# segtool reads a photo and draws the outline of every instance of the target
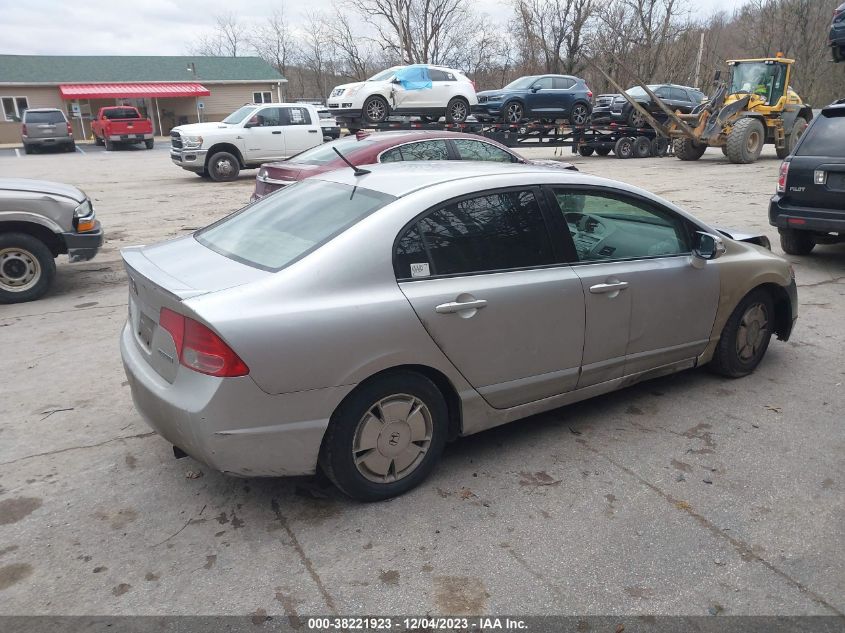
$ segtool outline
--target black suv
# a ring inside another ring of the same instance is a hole
[[[597,96],[596,105],[593,109],[592,120],[597,123],[604,122],[614,122],[621,123],[634,128],[642,128],[647,126],[645,119],[621,94],[604,94]],[[689,113],[706,100],[706,94],[694,88],[670,84],[648,85],[651,91],[673,111],[678,110],[683,113]],[[651,99],[642,87],[636,85],[625,92],[659,120],[665,119],[666,115]]]
[[[845,241],[845,98],[824,108],[806,130],[793,151],[782,163],[776,193],[770,202],[769,216],[770,224],[778,227],[782,248],[788,254],[807,255],[817,243],[829,244]]]

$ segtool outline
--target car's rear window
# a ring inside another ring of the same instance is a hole
[[[291,185],[220,221],[195,233],[195,238],[203,245],[221,254],[251,266],[275,272],[303,257],[346,230],[371,213],[395,200],[392,196],[364,188],[316,180],[307,180]]]
[[[44,124],[63,123],[66,119],[61,111],[40,111],[42,112],[28,110],[25,114],[25,122],[31,124]]]
[[[845,110],[839,112],[821,115],[806,132],[796,152],[797,155],[806,156],[818,156],[845,157],[845,117]]]
[[[361,149],[372,145],[375,141],[366,137],[360,140],[354,135],[350,135],[338,140],[309,149],[289,159],[290,163],[320,166],[326,164],[339,158],[333,148],[337,148],[344,156],[348,158],[354,153]]]
[[[132,108],[114,108],[103,111],[103,117],[110,120],[129,119],[134,119],[139,118],[138,112]]]

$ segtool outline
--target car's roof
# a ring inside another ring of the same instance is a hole
[[[839,99],[826,106],[822,110],[822,114],[841,111],[845,109],[845,99]]]
[[[477,177],[521,174],[556,175],[570,182],[596,182],[600,180],[589,176],[581,176],[576,172],[548,167],[508,163],[472,161],[409,161],[365,166],[370,173],[356,177],[351,169],[344,168],[321,174],[313,178],[344,184],[363,187],[397,197],[401,197],[425,188],[445,183]]]
[[[56,111],[63,112],[63,110],[59,108],[53,108],[45,107],[43,108],[29,108],[24,112],[51,112]]]

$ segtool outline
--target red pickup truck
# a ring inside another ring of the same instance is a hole
[[[113,106],[101,108],[92,122],[92,128],[95,144],[100,145],[105,144],[105,149],[109,151],[113,150],[116,143],[144,143],[147,149],[152,149],[154,145],[153,129],[152,120],[142,117],[138,110],[130,106]]]

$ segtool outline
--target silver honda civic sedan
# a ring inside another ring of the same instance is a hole
[[[121,350],[135,405],[151,426],[173,446],[218,470],[244,476],[310,475],[319,467],[348,495],[363,500],[385,499],[415,487],[431,472],[447,441],[665,374],[704,365],[728,377],[746,376],[760,363],[773,334],[786,341],[796,319],[797,295],[791,265],[759,244],[734,239],[646,191],[614,181],[534,166],[469,163],[399,163],[331,172],[294,184],[184,238],[122,251],[129,278],[129,319],[122,333]]]

